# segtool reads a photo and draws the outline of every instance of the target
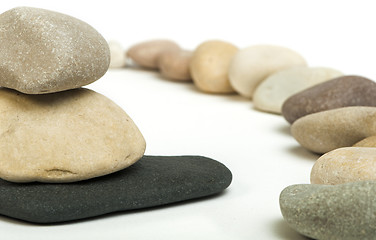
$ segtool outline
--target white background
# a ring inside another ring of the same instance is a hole
[[[119,213],[82,221],[47,226],[33,225],[0,216],[0,229],[1,239],[230,239],[297,239],[305,239],[289,228],[283,220],[279,208],[278,197],[283,188],[295,183],[309,183],[309,176],[312,165],[318,157],[299,146],[289,133],[289,125],[281,116],[254,111],[251,101],[236,95],[211,95],[200,93],[192,84],[171,82],[160,77],[156,72],[125,69],[110,71],[101,79],[88,87],[102,93],[124,108],[137,124],[147,141],[146,155],[202,155],[219,160],[230,168],[233,174],[233,181],[229,189],[219,197],[145,210]],[[204,40],[215,39],[229,41],[241,48],[260,43],[276,44],[289,47],[301,53],[311,66],[322,66],[335,68],[347,74],[355,74],[375,79],[376,29],[376,14],[372,1],[294,1],[290,0],[276,1],[204,1],[143,0],[105,1],[2,1],[0,5],[1,12],[17,6],[27,6],[40,7],[65,13],[86,21],[98,30],[107,40],[116,39],[126,48],[140,41],[158,38],[173,39],[186,49],[193,49]]]

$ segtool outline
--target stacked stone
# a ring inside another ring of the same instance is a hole
[[[116,104],[101,94],[81,87],[91,83],[102,77],[108,69],[110,62],[110,52],[108,44],[96,30],[87,24],[75,18],[59,13],[36,8],[21,7],[10,10],[0,15],[0,95],[1,131],[0,150],[0,183],[0,214],[32,222],[47,223],[72,220],[95,216],[115,211],[142,208],[161,205],[209,195],[220,192],[229,186],[232,176],[230,171],[223,165],[214,160],[196,156],[174,157],[162,157],[144,156],[146,144],[142,134],[129,116]],[[130,166],[142,159],[141,163]]]

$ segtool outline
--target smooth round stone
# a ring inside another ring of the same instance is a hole
[[[368,137],[360,141],[353,145],[353,147],[376,147],[376,136],[371,136],[369,137]]]
[[[152,41],[147,41],[136,44],[129,48],[126,54],[132,61],[142,67],[154,69],[158,69],[158,58],[161,53],[168,51],[176,51],[181,50],[179,46],[175,42],[168,40],[150,40]]]
[[[282,111],[282,106],[286,99],[299,92],[315,85],[339,76],[343,75],[342,73],[334,69],[321,67],[317,67],[313,68],[309,67],[294,67],[274,73],[261,82],[254,92],[253,101],[254,107],[262,111],[280,114]]]
[[[26,7],[19,7],[10,10],[0,15],[0,86],[15,89],[21,92],[31,94],[37,94],[57,92],[65,90],[77,88],[93,82],[102,77],[108,69],[110,61],[110,53],[108,45],[104,38],[93,28],[86,23],[72,17],[59,13],[42,9]]]
[[[104,96],[93,91],[81,88],[52,94],[36,95],[29,95],[20,93],[13,90],[2,88],[0,92],[0,110],[1,114],[0,129],[1,134],[0,143],[0,178],[15,182],[70,182],[82,180],[104,175],[126,168],[141,158],[145,150],[145,141],[141,133],[131,119],[120,107]]]
[[[221,93],[219,94],[233,93],[234,90],[230,84],[228,77],[228,70],[230,62],[233,57],[238,50],[238,48],[232,44],[223,41],[214,40],[210,41],[207,41],[199,45],[195,50],[191,59],[190,66],[190,72],[195,85],[200,90],[204,92],[211,93]]]
[[[376,180],[376,148],[358,147],[348,147],[344,148],[339,148],[325,154],[316,161],[311,172],[311,184],[327,184],[331,185],[352,182],[370,180]]]
[[[304,58],[294,51],[284,47],[269,45],[256,45],[240,50],[234,57],[231,62],[229,69],[229,77],[231,84],[236,91],[243,96],[250,98],[252,98],[255,90],[260,83],[270,75],[276,72],[289,68],[297,66],[306,66],[307,64]]]
[[[310,238],[322,240],[347,240],[374,239],[376,235],[375,220],[376,222],[376,197],[376,181],[366,181],[336,185],[327,185],[303,184],[290,186],[284,189],[280,196],[280,206],[282,214],[289,226],[298,232]]]
[[[353,145],[357,142],[367,137],[376,135],[376,125],[374,124],[376,121],[376,107],[369,107],[355,106],[335,109],[311,114],[298,119],[292,124],[291,129],[292,136],[304,147],[309,150],[318,153],[325,153],[338,148],[345,147],[349,147]]]
[[[144,156],[140,161],[126,169],[101,177],[79,182],[64,184],[35,183],[31,184],[17,184],[0,180],[0,214],[14,218],[37,223],[51,223],[82,219],[119,211],[148,208],[208,196],[221,192],[229,186],[232,180],[232,175],[229,169],[221,163],[208,158],[197,156]]]
[[[289,123],[293,123],[297,119],[309,114],[328,110],[338,108],[350,106],[376,106],[376,83],[366,78],[358,76],[342,76],[317,85],[307,89],[292,96],[284,102],[282,109],[282,113],[284,117]]]
[[[174,80],[181,81],[191,81],[191,76],[189,70],[189,66],[190,60],[192,56],[192,51],[180,50],[174,51],[166,51],[161,53],[158,58],[158,67],[162,75],[167,78]]]
[[[125,52],[122,47],[120,43],[116,41],[109,41],[108,44],[109,45],[110,53],[111,58],[109,67],[112,68],[121,68],[125,67],[126,63],[126,57]]]

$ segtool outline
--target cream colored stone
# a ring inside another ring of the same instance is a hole
[[[189,70],[189,66],[190,60],[192,56],[192,51],[180,50],[176,50],[174,51],[166,51],[161,53],[158,58],[158,67],[162,75],[167,78],[174,80],[183,81],[191,81],[191,78]]]
[[[254,93],[253,101],[255,108],[263,111],[281,114],[283,103],[291,96],[301,91],[320,83],[343,75],[342,73],[334,69],[321,67],[295,67],[277,72],[271,75],[259,84]]]
[[[311,172],[311,184],[326,184],[330,185],[341,184],[349,182],[353,182],[371,180],[376,181],[376,148],[358,147],[346,147],[342,148],[336,149],[321,156],[315,163]]]
[[[360,141],[353,145],[353,147],[372,147],[376,148],[376,136],[372,136],[368,137]]]
[[[110,61],[110,53],[108,45],[104,38],[93,28],[87,24],[75,18],[60,13],[36,8],[23,7],[19,7],[10,10],[0,15],[0,86],[11,88],[29,94],[36,94],[56,92],[80,87],[93,82],[101,77],[108,69]]]
[[[93,91],[81,88],[52,94],[36,95],[26,95],[3,87],[0,91],[0,113],[1,117],[0,126],[0,178],[16,182],[30,182],[34,181],[47,182],[70,182],[87,179],[111,173],[127,167],[142,157],[145,149],[145,142],[143,136],[130,118],[120,107],[104,96]]]
[[[232,87],[240,94],[248,98],[252,98],[255,90],[258,85],[270,75],[278,71],[292,67],[299,66],[306,66],[307,64],[304,58],[294,51],[284,47],[269,45],[256,45],[240,50],[234,57],[231,62],[229,69],[229,77]]]
[[[111,40],[108,43],[110,51],[111,59],[109,67],[112,68],[116,69],[117,68],[121,68],[125,67],[126,63],[126,55],[124,50],[119,42]]]
[[[235,54],[238,50],[237,47],[229,43],[223,41],[213,40],[211,41],[207,41],[199,45],[194,52],[190,64],[190,72],[193,80],[198,89],[205,92],[212,93],[233,93],[234,91],[230,84],[228,77],[228,70],[231,60]]]
[[[325,153],[338,148],[345,147],[349,147],[353,145],[357,142],[367,137],[376,135],[376,107],[367,107],[356,106],[352,107],[341,108],[310,114],[296,120],[291,127],[291,132],[294,138],[304,147],[316,153]]]
[[[176,51],[181,49],[175,42],[168,40],[152,40],[150,41],[142,42],[133,46],[127,51],[126,55],[136,63],[142,67],[154,69],[158,69],[158,58],[161,53],[168,51]]]

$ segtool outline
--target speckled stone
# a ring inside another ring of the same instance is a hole
[[[371,136],[369,137],[368,137],[360,141],[353,145],[353,147],[376,147],[376,136]]]
[[[344,75],[342,73],[332,68],[316,67],[295,67],[279,71],[271,75],[259,84],[254,93],[253,99],[254,107],[257,109],[262,111],[280,114],[282,111],[282,106],[285,100],[291,96],[305,89],[333,78]]]
[[[369,180],[376,180],[376,148],[358,147],[346,147],[337,149],[336,149],[325,154],[316,161],[311,172],[311,183],[314,184],[331,184],[330,185]]]
[[[89,180],[66,184],[46,184],[40,183],[16,184],[0,180],[0,214],[27,221],[38,223],[50,223],[74,220],[97,216],[112,212],[153,207],[208,196],[221,192],[230,185],[232,178],[231,172],[223,164],[208,158],[197,156],[144,156],[140,161],[128,168],[112,174]]]
[[[370,107],[355,106],[351,107],[346,107],[310,114],[296,120],[291,127],[291,132],[294,138],[304,147],[316,153],[325,153],[338,148],[345,147],[349,147],[353,145],[357,142],[367,137],[376,135],[376,111],[376,107]]]
[[[51,93],[80,87],[93,82],[103,76],[109,67],[110,59],[110,53],[108,45],[104,38],[93,28],[84,22],[77,19],[60,13],[36,8],[24,7],[19,7],[10,10],[0,15],[0,86],[11,88],[24,93],[32,94]]]
[[[0,113],[1,117],[0,126],[0,178],[16,182],[69,182],[82,180],[104,175],[117,171],[129,166],[141,158],[145,150],[145,140],[135,124],[121,108],[105,96],[90,90],[82,88],[52,94],[34,95],[24,94],[10,89],[0,88]]]
[[[179,81],[192,81],[189,69],[189,65],[192,55],[192,51],[182,50],[174,50],[172,51],[168,51],[162,52],[159,56],[157,61],[160,72],[163,76],[169,79]]]
[[[127,50],[126,55],[135,63],[140,66],[145,68],[156,69],[158,68],[158,58],[161,53],[168,51],[176,51],[181,50],[180,46],[173,41],[169,40],[161,39],[153,40],[142,42],[132,46]]]
[[[342,76],[317,85],[300,92],[292,96],[285,101],[282,108],[282,113],[284,117],[289,123],[293,123],[297,119],[306,115],[322,111],[349,106],[376,106],[376,83],[373,81],[363,77],[357,76]]]
[[[283,190],[280,196],[280,206],[282,214],[289,226],[298,232],[313,239],[326,240],[368,240],[375,239],[376,233],[375,223],[376,221],[376,181],[366,181],[364,182],[359,182],[336,185],[332,186],[328,185],[305,184],[289,186]]]

